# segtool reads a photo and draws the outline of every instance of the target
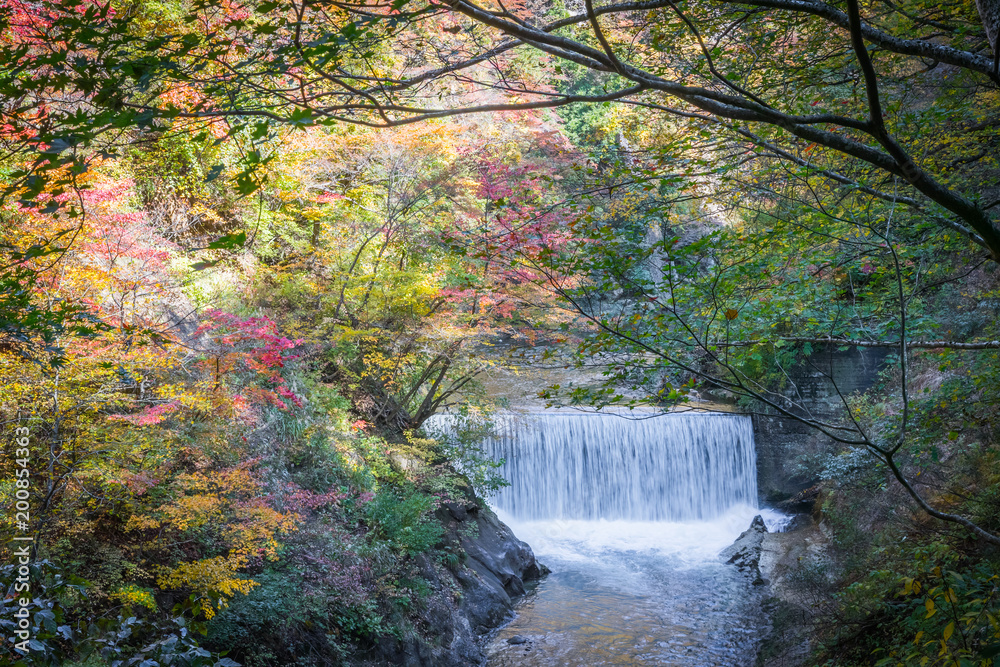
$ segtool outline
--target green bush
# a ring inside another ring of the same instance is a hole
[[[875,652],[876,657],[885,656],[876,663],[879,667],[893,667],[899,664],[906,664],[990,667],[1000,664],[1000,575],[996,565],[988,562],[964,563],[958,554],[939,543],[917,550],[913,555],[913,575],[900,578],[892,605],[902,617],[897,642]]]
[[[378,537],[388,542],[396,549],[405,554],[421,553],[428,550],[440,541],[443,535],[443,527],[430,516],[437,504],[433,497],[413,490],[399,490],[383,487],[365,507],[368,522]]]

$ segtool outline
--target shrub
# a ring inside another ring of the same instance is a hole
[[[405,554],[412,554],[425,552],[439,542],[443,534],[443,527],[429,515],[436,507],[436,500],[431,496],[412,490],[396,490],[383,487],[366,506],[367,521],[379,538],[386,540],[396,549]]]

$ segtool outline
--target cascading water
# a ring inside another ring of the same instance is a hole
[[[752,664],[763,620],[750,585],[734,567],[723,564],[716,554],[746,529],[757,510],[756,464],[751,421],[745,417],[720,413],[641,415],[554,412],[504,420],[497,437],[484,445],[489,455],[504,462],[499,471],[511,484],[490,501],[498,514],[553,572],[519,607],[517,618],[498,634],[491,645],[490,667],[578,665],[677,665],[733,667]],[[781,517],[763,510],[766,521],[773,526]]]
[[[653,521],[691,521],[717,518],[736,506],[755,506],[757,495],[755,454],[751,421],[747,417],[719,414],[660,415],[654,418],[631,419],[605,413],[552,414],[505,423],[500,437],[487,443],[487,452],[496,460],[505,460],[500,472],[511,484],[495,498],[495,506],[518,520],[567,519]]]

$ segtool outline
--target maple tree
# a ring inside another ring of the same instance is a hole
[[[51,18],[40,27],[20,28],[10,60],[21,73],[59,72],[55,77],[7,77],[7,98],[36,100],[8,114],[9,134],[18,150],[45,156],[19,178],[32,197],[56,166],[87,163],[85,147],[115,150],[106,134],[126,125],[154,128],[162,122],[200,123],[213,133],[224,121],[228,136],[266,136],[271,122],[302,126],[319,122],[390,126],[461,114],[562,107],[582,103],[616,102],[715,131],[758,152],[808,166],[833,182],[918,208],[939,224],[964,235],[996,257],[1000,242],[985,191],[973,181],[957,182],[935,158],[915,158],[922,137],[935,137],[926,113],[918,124],[907,103],[925,85],[971,85],[977,108],[988,108],[997,75],[991,49],[994,17],[985,0],[979,13],[969,2],[951,7],[942,15],[862,5],[852,0],[842,9],[824,3],[769,0],[735,5],[728,2],[587,4],[582,14],[539,16],[537,7],[423,3],[374,3],[330,9],[303,4],[266,3],[253,14],[244,8],[193,5],[186,30],[150,36],[132,32],[110,6],[41,4]],[[563,69],[594,72],[600,92],[566,93],[561,85]],[[966,174],[990,169],[989,159],[961,147],[949,147],[952,161]],[[247,193],[260,187],[252,174],[268,158],[257,149],[246,151],[238,187]],[[967,132],[992,137],[993,122],[987,116],[969,123]],[[71,44],[80,66],[70,72],[56,67],[70,53],[51,44]],[[436,108],[422,100],[428,90],[446,90],[448,103]],[[63,88],[76,103],[48,106],[47,95]],[[112,72],[93,53],[113,53],[125,65]],[[522,68],[526,50],[542,59],[541,66]],[[927,110],[942,122],[952,122],[946,106]],[[838,50],[820,48],[829,33],[838,35]],[[743,58],[744,44],[755,46],[758,56],[752,62]],[[47,123],[38,123],[30,116],[44,105]],[[807,70],[798,73],[789,65],[802,55]],[[935,64],[954,69],[955,76],[940,76]],[[936,25],[944,37],[918,35]],[[177,100],[180,81],[190,102]],[[893,193],[893,178],[906,190]],[[84,99],[93,111],[80,114]]]
[[[486,422],[495,400],[477,381],[509,363],[497,349],[538,344],[549,361],[575,342],[568,364],[605,371],[596,387],[559,387],[574,403],[683,403],[692,391],[710,391],[800,419],[845,445],[838,457],[889,472],[924,510],[988,541],[997,541],[991,472],[996,377],[995,324],[977,314],[996,293],[991,268],[1000,253],[997,220],[997,4],[791,0],[662,0],[582,5],[408,1],[318,4],[301,2],[149,3],[2,0],[0,24],[0,205],[0,408],[4,427],[31,422],[37,554],[87,574],[91,598],[66,610],[78,618],[132,608],[162,643],[175,641],[166,609],[183,599],[185,617],[206,619],[217,647],[248,646],[278,633],[273,618],[288,616],[291,641],[275,652],[332,664],[347,648],[392,634],[421,576],[413,564],[444,538],[432,514],[449,498],[462,497],[458,467],[484,490],[497,483],[473,443],[486,432],[423,439],[411,431],[444,407]],[[788,401],[788,366],[813,357],[821,344],[892,349],[895,368],[882,394],[843,397],[847,420],[833,424]],[[989,571],[968,567],[950,550],[963,539],[949,533],[950,547],[919,553],[901,596],[913,603],[943,561],[975,574],[926,600],[963,607],[969,625],[988,612]],[[977,647],[930,616],[913,622],[963,659],[977,659]],[[57,630],[45,639],[51,665],[73,652]],[[925,394],[914,390],[936,368],[947,378]],[[831,492],[830,514],[843,510],[848,493]],[[931,467],[942,441],[955,458]],[[285,606],[269,618],[258,611],[272,598]],[[392,456],[400,450],[415,464],[404,472]]]
[[[533,290],[538,298],[547,298],[500,257],[513,249],[536,253],[545,243],[554,244],[561,219],[541,194],[546,169],[512,166],[535,133],[501,126],[465,132],[451,125],[430,125],[415,132],[383,131],[353,135],[313,129],[291,138],[293,149],[283,160],[299,169],[292,178],[286,170],[279,197],[286,202],[267,255],[275,268],[262,275],[261,298],[285,308],[284,325],[315,344],[328,348],[326,376],[351,385],[359,402],[355,404],[368,421],[391,428],[415,428],[440,409],[477,395],[476,376],[501,362],[477,355],[477,348],[502,335],[522,336],[526,321],[513,312],[529,299],[516,291]],[[487,132],[497,132],[496,155],[487,157],[467,147]]]

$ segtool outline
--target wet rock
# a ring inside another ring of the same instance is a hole
[[[429,595],[415,603],[414,631],[404,638],[384,637],[370,657],[351,663],[360,666],[392,664],[408,667],[464,667],[484,664],[486,659],[481,639],[512,617],[514,600],[525,592],[524,582],[536,580],[549,571],[537,562],[529,546],[517,539],[509,528],[468,491],[466,497],[442,504],[435,515],[446,529],[438,554],[431,552],[414,557],[417,569],[430,590]],[[457,555],[449,561],[440,558],[441,553]]]
[[[444,506],[453,519],[460,521],[465,521],[468,517],[468,509],[464,504],[458,503],[450,503],[444,503]]]
[[[726,562],[734,565],[739,569],[747,573],[751,578],[753,585],[757,586],[766,583],[761,574],[759,566],[763,541],[768,532],[765,524],[761,516],[757,515],[753,519],[749,528],[741,534],[733,544],[722,551],[720,555]]]
[[[815,646],[816,615],[821,603],[828,601],[831,593],[823,585],[832,585],[833,581],[816,575],[829,570],[828,537],[821,527],[812,521],[810,515],[802,515],[804,524],[780,533],[770,533],[764,539],[760,564],[761,571],[768,581],[769,598],[765,604],[771,620],[771,630],[766,636],[760,648],[760,663],[772,667],[799,667],[806,664]]]
[[[811,515],[807,514],[796,514],[777,532],[794,532],[802,529],[807,528],[813,524],[813,519]]]
[[[821,485],[816,484],[797,493],[791,497],[776,504],[777,507],[783,511],[793,513],[808,513],[812,511],[816,501],[821,493]]]

